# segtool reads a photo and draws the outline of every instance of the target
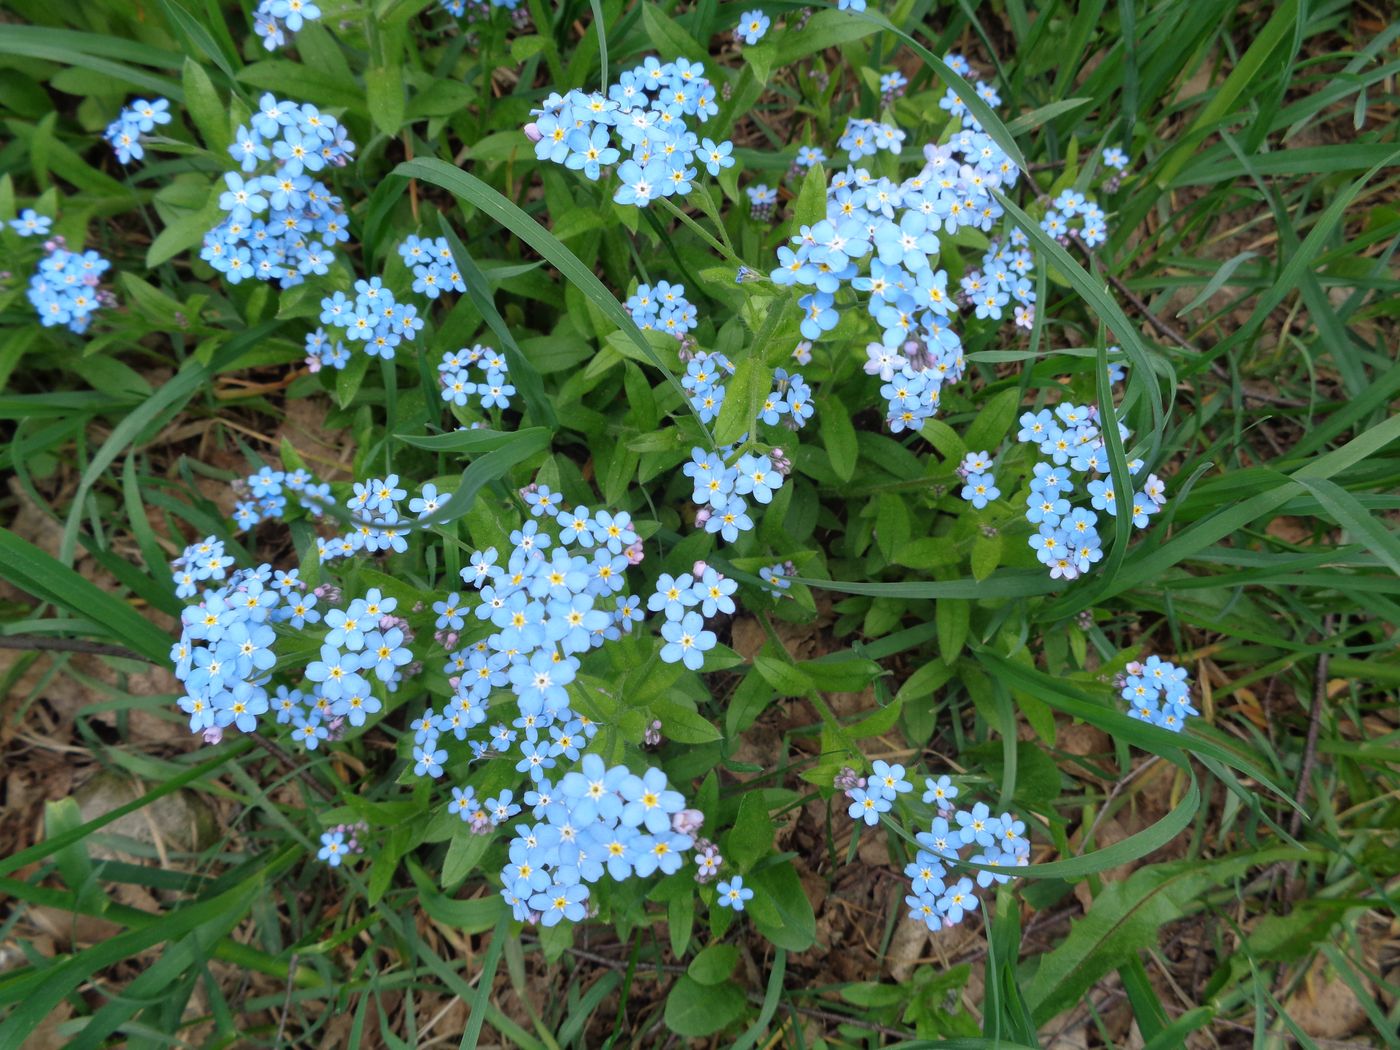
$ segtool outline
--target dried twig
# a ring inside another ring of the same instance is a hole
[[[298,958],[294,951],[289,958],[288,973],[285,989],[284,1001],[280,1013],[278,1025],[274,1041],[274,1047],[280,1047],[282,1043],[288,1018]]]
[[[1313,698],[1309,718],[1309,724],[1295,798],[1297,805],[1290,822],[1290,835],[1296,837],[1301,829],[1303,814],[1302,808],[1309,793],[1311,771],[1315,763],[1322,711],[1327,699],[1327,687],[1330,653],[1325,650],[1319,653],[1315,674]],[[1337,614],[1329,612],[1325,615],[1322,628],[1322,639],[1324,643],[1333,633]]]
[[[1155,314],[1144,300],[1135,293],[1118,277],[1110,273],[1105,273],[1106,278],[1118,294],[1124,297],[1150,325],[1162,335],[1194,354],[1200,355],[1204,352],[1188,340],[1186,336]],[[1306,402],[1273,394],[1241,383],[1240,389],[1243,396],[1260,402],[1291,408],[1306,407]],[[1218,362],[1213,361],[1210,366],[1213,374],[1227,381],[1232,380],[1228,370]]]
[[[304,766],[300,765],[282,748],[257,731],[248,735],[256,745],[273,757],[285,771],[294,774],[325,801],[330,802],[335,800],[335,794],[312,776]]]
[[[124,647],[76,639],[38,635],[0,635],[0,649],[73,652],[87,654],[117,656],[145,662],[149,662],[145,657]]]

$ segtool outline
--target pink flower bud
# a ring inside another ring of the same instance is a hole
[[[704,816],[700,811],[692,809],[684,809],[672,815],[672,830],[678,834],[694,836],[703,824]]]
[[[532,142],[538,142],[543,138],[542,133],[535,122],[531,122],[526,124],[522,130],[528,139]]]

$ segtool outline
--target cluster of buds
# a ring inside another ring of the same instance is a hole
[[[852,767],[842,767],[833,780],[833,785],[837,790],[845,792],[864,787],[866,783],[866,778],[862,777]]]

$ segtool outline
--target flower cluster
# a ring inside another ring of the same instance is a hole
[[[691,571],[674,577],[668,573],[661,574],[647,607],[650,611],[663,613],[664,617],[661,633],[665,643],[659,652],[660,660],[670,663],[682,663],[691,670],[699,670],[703,664],[703,654],[717,644],[716,634],[704,628],[703,617],[734,613],[736,608],[732,596],[737,589],[737,583],[703,562],[696,562]]]
[[[404,263],[414,275],[412,290],[434,300],[447,289],[465,293],[466,287],[451,249],[445,238],[420,238],[410,234],[397,248]]]
[[[438,739],[448,733],[463,741],[468,731],[485,721],[491,690],[509,685],[520,712],[513,729],[501,724],[492,731],[490,741],[471,741],[474,757],[485,757],[492,748],[504,754],[523,731],[518,770],[541,782],[560,754],[576,759],[579,744],[596,730],[596,725],[574,716],[567,689],[580,668],[579,654],[617,638],[643,616],[636,602],[624,593],[626,567],[641,559],[637,536],[627,514],[563,507],[548,486],[533,486],[524,494],[533,516],[555,525],[558,539],[532,519],[510,534],[513,548],[504,566],[494,548],[472,553],[470,565],[462,570],[462,581],[480,591],[480,601],[470,610],[455,592],[435,604],[437,639],[450,653],[446,670],[454,689],[454,697],[441,713],[429,709],[418,723],[415,753],[418,775],[441,776]],[[472,646],[455,651],[469,617],[495,630]]]
[[[406,340],[412,341],[424,323],[413,304],[398,302],[391,290],[385,288],[379,276],[355,281],[353,299],[338,291],[322,299],[320,322],[342,330],[352,345],[360,344],[369,356],[392,360],[397,347]]]
[[[481,409],[507,409],[510,404],[510,398],[517,390],[508,381],[508,364],[504,355],[480,345],[469,348],[445,353],[438,367],[438,376],[443,400],[464,407],[471,396],[478,395]],[[483,374],[482,382],[473,382],[467,369],[471,366],[477,366]]]
[[[233,564],[234,559],[226,554],[224,543],[216,537],[208,536],[201,541],[186,547],[180,556],[172,562],[173,578],[176,585],[175,595],[182,599],[191,598],[198,592],[198,582],[211,580],[220,581],[226,578],[228,567]]]
[[[750,217],[759,221],[767,221],[771,219],[775,211],[778,199],[778,191],[761,182],[745,188],[750,204]]]
[[[318,483],[305,469],[300,468],[290,471],[281,471],[265,465],[245,479],[239,486],[248,496],[236,501],[232,518],[235,528],[242,532],[251,529],[263,521],[283,518],[288,504],[288,493],[297,495],[299,506],[315,516],[322,516],[332,503],[330,486],[322,482]],[[179,597],[190,597],[191,591]]]
[[[960,497],[973,505],[974,509],[984,509],[990,502],[999,498],[1001,494],[990,472],[992,468],[992,459],[987,451],[967,453],[956,470],[965,483]]]
[[[1051,409],[1023,413],[1016,440],[1034,445],[1045,458],[1035,464],[1026,501],[1025,519],[1038,530],[1028,541],[1041,563],[1047,566],[1053,579],[1076,579],[1103,557],[1096,510],[1116,517],[1117,503],[1097,407],[1063,402]],[[1166,501],[1165,484],[1155,475],[1149,474],[1141,491],[1134,493],[1130,502],[1133,526],[1144,529]],[[1073,507],[1069,497],[1076,493],[1075,475],[1079,474],[1091,507]],[[1129,475],[1137,475],[1144,465],[1139,459],[1128,462]],[[1116,425],[1125,441],[1131,434],[1121,422]]]
[[[53,220],[51,217],[41,215],[31,208],[23,209],[17,218],[10,220],[8,224],[20,237],[45,236],[49,234]]]
[[[350,360],[350,352],[340,340],[329,337],[323,329],[319,327],[305,336],[305,346],[306,352],[305,363],[309,372],[313,374],[326,367],[342,371]]]
[[[104,133],[104,138],[113,147],[119,161],[124,165],[144,157],[144,149],[140,136],[153,131],[156,126],[170,123],[172,119],[168,99],[159,98],[152,100],[138,99],[120,111],[117,119],[110,124]]]
[[[618,882],[655,873],[672,874],[680,869],[702,819],[698,811],[685,809],[684,796],[670,787],[662,770],[653,767],[638,775],[624,765],[607,766],[598,755],[589,753],[554,786],[543,780],[525,798],[537,823],[518,825],[501,875],[503,895],[517,920],[552,926],[564,920],[579,922],[588,915],[589,886],[607,875]],[[468,788],[457,796],[463,818],[478,821],[486,814]]]
[[[358,823],[353,825],[339,824],[322,833],[320,838],[321,844],[317,857],[332,867],[339,867],[346,857],[364,853],[364,847],[359,841],[358,836],[368,830],[366,824]]]
[[[110,294],[97,288],[103,275],[112,265],[95,251],[73,252],[62,246],[62,237],[45,242],[46,255],[40,261],[28,284],[27,297],[45,327],[65,325],[74,333],[82,334],[86,331],[92,314],[100,307],[114,302]]]
[[[926,146],[922,170],[898,183],[853,165],[834,174],[828,185],[826,218],[800,230],[778,253],[778,266],[769,275],[776,284],[799,287],[803,338],[814,341],[835,328],[841,318],[837,300],[843,288],[868,295],[865,310],[881,331],[880,340],[867,346],[866,372],[880,377],[888,424],[895,433],[918,427],[938,410],[942,384],[959,379],[965,370],[962,340],[952,326],[952,317],[965,307],[980,319],[999,320],[1014,297],[1016,324],[1029,328],[1034,317],[1033,265],[1024,236],[1015,230],[1008,241],[993,240],[982,260],[982,269],[966,272],[959,288],[949,288],[949,274],[937,264],[944,236],[953,236],[966,227],[989,233],[1004,212],[991,190],[1015,186],[1020,171],[973,119],[960,99],[952,92],[943,105],[957,120],[945,142]],[[904,134],[875,121],[851,119],[839,144],[854,162],[883,149],[899,154]],[[907,83],[901,75],[889,74],[881,83],[882,93],[899,93]],[[983,85],[978,91],[991,105],[1000,102],[993,88]],[[962,56],[948,55],[949,64],[972,75]]]
[[[661,281],[653,289],[651,285],[640,284],[626,302],[626,308],[639,329],[646,331],[659,330],[680,338],[697,325],[697,309],[685,297],[686,288],[682,285]]]
[[[866,118],[848,118],[845,129],[838,141],[838,147],[848,152],[852,161],[874,155],[881,149],[898,155],[901,151],[905,137],[904,132],[890,124]]]
[[[278,637],[271,624],[291,617],[290,595],[304,586],[294,573],[280,574],[274,583],[271,566],[263,565],[254,570],[236,569],[222,586],[205,589],[198,603],[186,607],[183,613],[181,638],[170,651],[174,670],[186,693],[177,703],[189,718],[190,730],[214,741],[231,725],[243,732],[255,731],[259,717],[270,710],[270,698],[266,687],[277,656],[272,649]],[[232,559],[223,554],[222,546],[211,538],[188,549],[175,566],[181,589],[189,593],[181,572],[187,569],[198,579],[223,580]]]
[[[699,163],[713,176],[734,164],[732,143],[700,139],[686,124],[691,116],[702,122],[718,112],[713,86],[705,79],[703,66],[684,59],[663,63],[649,56],[642,65],[624,73],[605,93],[574,90],[565,95],[552,94],[534,114],[537,119],[524,127],[538,158],[582,171],[591,181],[601,177],[602,168],[616,163],[625,149],[629,157],[617,168],[621,184],[613,195],[616,203],[644,207],[657,197],[688,194]]]
[[[261,0],[254,14],[254,33],[262,39],[265,50],[273,51],[286,45],[288,32],[294,33],[301,30],[305,22],[319,20],[322,13],[315,0]]]
[[[310,751],[344,731],[345,725],[360,726],[383,706],[374,689],[396,690],[404,679],[413,636],[406,621],[392,615],[397,602],[372,589],[343,608],[330,608],[340,601],[340,590],[327,584],[310,591],[295,569],[282,573],[265,564],[256,569],[235,571],[224,586],[205,590],[198,601],[184,610],[182,634],[170,657],[187,694],[178,702],[190,719],[190,728],[214,743],[229,724],[244,732],[254,732],[261,716],[271,715],[276,724],[292,726],[292,740]],[[302,688],[268,690],[275,662],[276,623],[299,629],[320,622],[324,629],[318,658],[304,666]],[[226,563],[217,546],[209,558]]]
[[[1128,664],[1125,673],[1116,679],[1115,684],[1120,690],[1121,697],[1129,703],[1129,716],[1170,731],[1181,732],[1187,719],[1200,713],[1191,705],[1189,680],[1187,670],[1152,655],[1140,663],[1135,661]]]
[[[343,205],[314,174],[347,164],[355,148],[342,124],[313,106],[278,99],[269,93],[263,95],[249,126],[239,126],[229,151],[240,164],[241,172],[228,172],[218,204],[226,217],[206,235],[200,257],[234,284],[248,278],[278,282],[283,289],[301,283],[308,274],[325,274],[334,259],[334,245],[349,239]],[[274,171],[255,174],[260,166],[271,163]]]
[[[383,478],[372,478],[354,484],[345,505],[354,517],[352,529],[332,539],[317,538],[318,558],[322,564],[362,552],[369,553],[387,552],[402,553],[407,550],[407,530],[398,505],[407,495],[407,491],[399,486],[399,476],[392,473]],[[447,497],[438,493],[435,486],[429,484],[422,487],[421,495],[410,502],[408,509],[419,517],[435,512]]]
[[[1055,197],[1040,223],[1042,229],[1063,244],[1068,244],[1071,239],[1080,239],[1086,247],[1093,248],[1103,243],[1107,237],[1107,227],[1105,215],[1096,202],[1075,190],[1066,188]]]
[[[792,466],[780,448],[766,454],[751,452],[736,455],[737,447],[730,445],[711,452],[701,447],[692,447],[691,460],[683,466],[683,473],[693,481],[692,501],[700,507],[695,523],[732,544],[740,534],[753,528],[747,497],[763,505],[770,503]],[[718,416],[726,392],[721,380],[735,368],[722,353],[701,352],[691,358],[681,382],[700,421],[706,424]],[[798,429],[813,415],[811,391],[801,376],[779,368],[774,371],[775,387],[764,400],[755,421]]]
[[[974,877],[978,888],[1007,882],[1014,875],[1011,871],[987,870],[1021,867],[1029,863],[1029,842],[1025,835],[1025,824],[1008,812],[995,817],[982,802],[966,810],[955,809],[952,801],[960,791],[946,776],[936,779],[926,778],[922,801],[938,809],[927,830],[914,835],[920,849],[904,871],[911,881],[911,892],[906,898],[910,918],[924,923],[932,931],[960,923],[966,914],[980,906],[972,877],[952,878],[951,871],[960,861],[982,866]],[[867,779],[846,768],[835,780],[850,800],[847,815],[870,826],[878,824],[900,796],[913,791],[903,766],[876,760]]]
[[[439,0],[439,5],[441,9],[458,18],[480,19],[488,16],[492,8],[504,8],[514,13],[520,0],[470,0]]]
[[[881,75],[879,81],[882,105],[887,107],[892,105],[899,98],[903,96],[908,85],[908,80],[900,71],[896,70]]]

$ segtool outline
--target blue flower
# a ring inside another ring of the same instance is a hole
[[[586,901],[589,895],[588,887],[581,885],[572,885],[566,886],[555,884],[529,898],[530,909],[540,913],[540,923],[547,927],[556,925],[565,919],[575,922],[582,921],[587,915]]]
[[[735,37],[747,45],[754,45],[765,35],[771,24],[770,18],[760,10],[753,10],[741,13],[735,32]]]
[[[742,876],[736,875],[730,880],[717,883],[717,899],[719,904],[739,912],[744,911],[745,903],[754,897],[754,890],[744,886]]]
[[[712,617],[719,613],[732,614],[736,608],[732,596],[737,590],[737,581],[723,576],[711,567],[706,567],[693,589],[701,598],[701,612],[706,617]]]
[[[582,129],[574,130],[567,138],[568,147],[572,151],[565,159],[565,166],[575,170],[581,170],[589,180],[596,180],[600,177],[601,166],[615,164],[620,155],[618,150],[610,145],[610,138],[607,126],[598,125],[589,133]]]
[[[654,836],[669,831],[671,823],[670,815],[684,809],[684,799],[679,793],[669,788],[665,775],[662,771],[653,767],[648,769],[640,776],[629,774],[617,783],[616,789],[625,801],[620,816],[621,823],[628,827],[643,827]]]
[[[990,501],[997,499],[1001,494],[990,474],[973,473],[968,476],[965,485],[961,491],[961,498],[971,503],[975,509],[984,509]]]
[[[326,862],[333,867],[339,866],[349,851],[346,845],[344,832],[339,831],[328,831],[321,834],[321,846],[317,853],[318,859]]]
[[[879,793],[886,799],[892,801],[900,794],[912,791],[912,785],[905,777],[905,768],[897,763],[892,765],[877,759],[872,765],[873,772],[868,783],[868,788]]]
[[[848,808],[848,815],[853,819],[863,820],[869,827],[879,823],[880,815],[891,810],[892,802],[876,789],[854,788],[848,792],[851,802]]]
[[[708,173],[712,176],[718,176],[722,169],[732,167],[735,163],[732,153],[734,148],[732,141],[726,140],[717,144],[709,138],[703,138],[700,143],[700,157]],[[767,18],[764,18],[766,28]]]
[[[648,600],[647,608],[652,611],[662,611],[668,620],[679,620],[686,615],[686,610],[700,603],[700,597],[695,593],[693,577],[688,573],[673,578],[670,574],[664,573],[658,579],[655,591]]]
[[[949,777],[945,775],[940,777],[936,780],[926,777],[925,782],[926,789],[922,797],[922,801],[927,804],[937,804],[940,810],[950,808],[952,800],[958,796],[959,789],[953,785]]]
[[[688,611],[680,620],[668,619],[662,626],[661,633],[667,644],[662,646],[659,655],[664,662],[673,663],[680,662],[692,670],[699,670],[704,662],[704,652],[713,648],[717,643],[715,633],[704,629],[700,614]]]
[[[938,902],[938,906],[945,916],[950,925],[959,923],[967,911],[975,910],[978,906],[978,899],[973,892],[972,880],[963,878],[950,888]]]
[[[39,214],[33,208],[27,208],[22,210],[17,218],[9,221],[9,226],[22,237],[39,236],[48,236],[53,219]]]

